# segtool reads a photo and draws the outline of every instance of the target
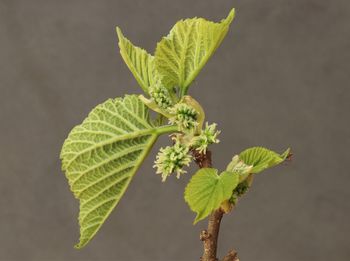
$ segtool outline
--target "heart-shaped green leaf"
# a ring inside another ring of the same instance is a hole
[[[233,191],[238,184],[239,180],[239,174],[235,172],[225,171],[218,175],[218,170],[213,168],[202,168],[192,177],[185,190],[185,200],[188,204],[191,210],[197,213],[197,215],[194,221],[194,224],[201,220],[205,218],[213,211],[219,208],[222,202],[229,199],[232,195]]]

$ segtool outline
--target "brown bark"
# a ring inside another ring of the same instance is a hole
[[[200,240],[203,241],[203,245],[204,249],[203,254],[200,260],[203,261],[218,261],[217,254],[218,237],[219,233],[221,220],[223,216],[224,212],[220,208],[215,211],[209,216],[208,227],[207,229],[202,231],[200,235]],[[208,168],[212,167],[212,163],[211,152],[207,151],[205,155],[193,149],[192,154],[193,154],[195,163],[201,168]],[[237,253],[232,250],[224,257],[223,261],[239,261],[237,257]]]
[[[200,153],[196,150],[192,150],[192,154],[194,158],[195,163],[200,167],[198,168],[211,168],[212,166],[212,164],[211,151],[206,150],[206,154]]]
[[[220,227],[221,220],[223,216],[224,212],[220,209],[219,209],[215,211],[209,216],[208,229],[201,232],[200,238],[203,242],[204,250],[203,255],[201,259],[201,261],[216,261],[218,260],[216,256],[217,252],[217,248],[218,238]]]
[[[239,261],[238,257],[237,256],[237,252],[233,250],[230,250],[226,256],[221,260],[224,261]]]

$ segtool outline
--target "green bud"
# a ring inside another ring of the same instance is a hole
[[[237,187],[233,190],[233,193],[230,199],[229,198],[229,202],[233,204],[234,205],[236,205],[239,198],[241,197],[248,191],[252,184],[253,180],[253,176],[251,173],[243,182],[239,183]]]

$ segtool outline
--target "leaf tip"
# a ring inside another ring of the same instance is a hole
[[[281,158],[284,160],[290,159],[290,158],[293,154],[291,152],[291,148],[289,147],[286,151],[281,154]]]
[[[229,24],[232,22],[235,16],[235,8],[232,8],[229,13],[226,19],[225,20],[226,23]]]
[[[123,39],[125,39],[125,38],[119,26],[116,26],[116,31],[118,39],[119,45],[119,47],[122,43]]]
[[[87,244],[85,242],[85,244],[80,241],[80,242],[74,245],[74,249],[80,250],[81,249]]]
[[[235,16],[235,12],[236,14],[235,9],[236,8],[232,8],[229,13],[228,17],[230,17],[234,18]]]
[[[119,37],[120,34],[121,36],[122,34],[121,30],[119,26],[116,26],[116,31]]]
[[[202,218],[198,212],[193,222],[193,225],[196,225],[199,221],[203,219],[203,216]]]

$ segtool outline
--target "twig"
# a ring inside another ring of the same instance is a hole
[[[233,250],[230,250],[226,256],[221,260],[224,261],[239,261],[238,257],[237,256],[237,252]]]
[[[201,153],[194,149],[193,151],[192,149],[192,154],[194,158],[195,163],[200,167],[198,168],[208,168],[212,167],[212,164],[211,151],[206,150],[206,154]]]
[[[218,238],[220,227],[221,220],[224,214],[223,209],[219,208],[212,213],[209,217],[208,226],[207,230],[203,230],[200,235],[200,239],[203,243],[204,250],[203,255],[200,260],[203,261],[218,261],[218,258],[216,257],[217,253]],[[192,155],[193,153],[195,163],[200,167],[198,168],[212,167],[212,163],[211,152],[207,150],[206,154],[202,154],[195,150],[192,150]],[[237,253],[232,250],[224,257],[223,261],[239,261],[237,257]]]
[[[204,250],[203,255],[201,260],[204,261],[216,261],[218,260],[216,256],[217,252],[217,248],[218,238],[220,227],[221,220],[223,216],[224,212],[220,209],[219,209],[215,211],[209,216],[208,229],[201,232],[201,239],[203,242]],[[202,237],[205,233],[206,237]]]

